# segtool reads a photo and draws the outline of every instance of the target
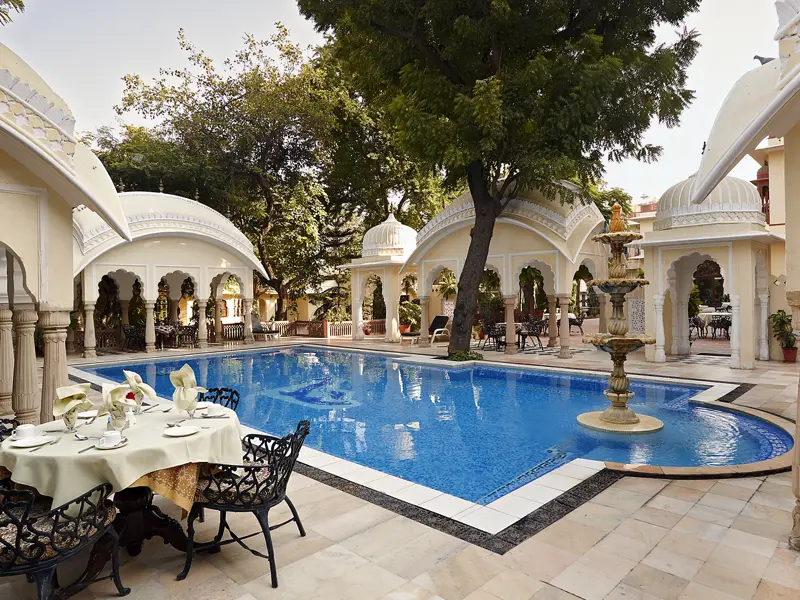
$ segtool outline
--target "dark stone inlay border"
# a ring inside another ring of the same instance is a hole
[[[626,475],[605,469],[593,475],[576,486],[528,515],[507,528],[493,535],[468,525],[353,482],[311,466],[298,462],[295,469],[298,473],[377,505],[403,516],[467,542],[498,554],[502,555],[562,518],[606,489]]]
[[[735,389],[727,393],[721,397],[716,400],[718,402],[731,403],[745,394],[756,387],[756,384],[746,383],[740,383]]]

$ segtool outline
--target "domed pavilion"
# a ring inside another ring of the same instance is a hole
[[[689,298],[695,284],[695,273],[703,266],[715,263],[722,280],[725,296],[731,299],[719,310],[729,310],[731,368],[753,369],[757,360],[770,360],[768,316],[773,310],[770,304],[770,287],[774,277],[783,273],[783,238],[770,231],[762,207],[762,199],[757,188],[751,183],[731,176],[725,177],[708,195],[702,203],[693,202],[697,178],[693,175],[669,188],[660,198],[652,230],[640,244],[644,251],[644,270],[650,285],[646,291],[646,332],[656,338],[656,345],[647,347],[648,361],[665,362],[668,355],[685,356],[690,354]]]
[[[496,223],[485,268],[496,273],[505,305],[506,321],[510,329],[509,339],[514,339],[514,311],[519,300],[521,272],[528,267],[533,267],[540,273],[548,302],[550,321],[550,346],[560,345],[560,356],[570,357],[568,319],[563,319],[560,332],[556,323],[558,303],[567,313],[576,271],[584,265],[594,278],[605,278],[607,268],[607,250],[590,238],[604,229],[605,221],[593,202],[562,203],[560,197],[549,198],[535,190],[521,192],[506,207]],[[399,316],[400,283],[406,275],[415,275],[418,283],[417,292],[422,311],[420,339],[423,344],[428,342],[428,326],[436,315],[444,314],[442,298],[437,294],[438,280],[446,269],[458,280],[470,245],[470,232],[475,216],[472,199],[467,191],[434,217],[418,232],[402,224],[392,215],[364,235],[362,257],[345,266],[352,271],[352,291],[353,339],[363,339],[363,303],[369,278],[376,275],[381,278],[387,312],[385,341],[400,341]],[[606,298],[604,294],[597,292],[600,305],[600,329],[605,332]],[[508,344],[507,352],[515,351],[514,344]]]

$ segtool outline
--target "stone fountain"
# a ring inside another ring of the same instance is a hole
[[[625,296],[639,287],[650,284],[647,280],[629,277],[624,249],[625,244],[642,239],[642,234],[626,231],[626,223],[621,216],[621,206],[615,203],[608,232],[594,236],[593,240],[610,246],[612,255],[609,267],[609,280],[591,280],[587,285],[594,286],[611,296],[612,314],[608,322],[608,332],[585,336],[583,341],[611,354],[613,369],[609,379],[609,388],[604,392],[611,405],[603,411],[585,413],[578,416],[578,422],[588,428],[623,433],[642,433],[663,429],[663,422],[656,418],[637,414],[627,405],[635,395],[629,389],[630,382],[624,370],[624,365],[628,354],[647,345],[656,343],[653,337],[628,335],[628,323],[625,311]]]

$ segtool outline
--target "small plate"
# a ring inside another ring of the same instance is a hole
[[[87,419],[96,418],[98,413],[98,409],[92,409],[94,410],[90,410],[79,412],[77,416],[82,419]]]
[[[210,403],[211,402],[203,401],[199,401],[201,402],[197,402],[196,407],[197,410],[200,410],[207,409]]]
[[[32,448],[44,445],[55,440],[56,438],[52,436],[34,436],[29,438],[12,440],[10,446],[14,448]]]
[[[203,414],[199,416],[204,419],[223,419],[231,417],[223,412],[222,414],[216,415]]]
[[[169,428],[164,431],[164,434],[169,437],[184,437],[192,435],[198,433],[201,429],[200,427],[188,425],[186,426],[177,426]]]
[[[123,447],[127,445],[129,441],[127,437],[123,437],[121,441],[117,444],[113,446],[106,446],[101,443],[102,439],[96,443],[94,447],[99,450],[111,450]]]

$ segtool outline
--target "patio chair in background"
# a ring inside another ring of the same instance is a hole
[[[582,311],[575,317],[569,318],[569,322],[570,330],[574,327],[578,327],[578,328],[582,336],[584,333],[582,327],[582,325],[585,319],[585,315]]]
[[[450,337],[449,328],[447,328],[449,317],[444,315],[439,315],[434,318],[428,329],[430,343],[433,344],[437,336],[440,337],[445,335],[448,341]],[[404,339],[409,339],[412,343],[417,343],[420,337],[421,333],[420,331],[415,331],[413,332],[409,332],[401,333],[401,344]]]
[[[244,455],[242,465],[206,464],[201,466],[194,504],[188,516],[186,558],[184,568],[177,576],[178,581],[185,579],[190,570],[194,553],[194,522],[204,509],[217,510],[220,516],[218,533],[212,542],[200,550],[219,551],[221,546],[236,542],[255,555],[268,560],[273,589],[278,587],[275,553],[270,531],[293,522],[296,523],[300,536],[305,536],[305,532],[296,509],[286,495],[287,484],[310,426],[308,421],[300,421],[294,433],[281,438],[260,434],[250,434],[243,439]],[[227,512],[249,512],[255,516],[262,531],[240,537],[233,532],[226,521]],[[292,514],[291,519],[275,525],[269,524],[269,511],[285,500]],[[263,533],[267,548],[267,555],[246,546],[244,540]],[[226,529],[232,539],[221,540]]]
[[[707,336],[706,326],[703,320],[699,316],[695,316],[690,319],[689,330],[691,337],[692,331],[696,332],[696,337],[703,338]]]

